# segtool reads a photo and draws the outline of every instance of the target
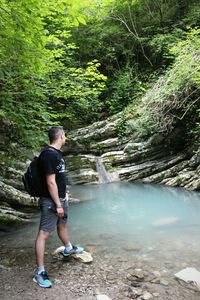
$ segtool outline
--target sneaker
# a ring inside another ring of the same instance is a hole
[[[66,247],[63,252],[63,255],[66,256],[73,254],[79,254],[83,252],[84,250],[84,248],[83,247],[75,246],[73,244],[72,248],[73,247],[71,250],[67,250]]]
[[[46,272],[44,271],[39,274],[36,273],[33,277],[33,281],[39,285],[40,287],[49,288],[52,286],[52,282],[50,281]]]

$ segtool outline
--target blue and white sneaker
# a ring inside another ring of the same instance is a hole
[[[49,279],[47,273],[44,271],[39,274],[36,273],[33,277],[33,281],[39,285],[41,287],[47,288],[51,288],[52,284],[52,283]]]
[[[67,248],[64,249],[63,254],[64,256],[68,256],[72,254],[79,254],[83,252],[84,250],[84,248],[79,246],[76,246],[72,245],[73,248],[71,250],[67,250]]]

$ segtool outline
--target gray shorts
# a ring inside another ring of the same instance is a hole
[[[61,218],[56,215],[56,206],[52,199],[51,198],[41,197],[40,200],[41,217],[40,222],[39,229],[44,231],[51,232],[54,230],[57,225],[61,223],[65,224],[67,223],[68,213],[68,201],[66,200],[61,200],[61,204],[64,210],[64,217],[61,217]]]

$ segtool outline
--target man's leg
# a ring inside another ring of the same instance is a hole
[[[39,229],[36,240],[35,245],[36,261],[38,269],[37,270],[33,277],[33,281],[37,283],[40,286],[45,288],[49,288],[52,286],[52,282],[50,281],[46,272],[44,268],[44,256],[46,239],[49,237],[50,233],[46,231],[40,230]]]
[[[57,226],[57,230],[58,236],[59,237],[63,244],[64,245],[66,246],[69,242],[69,237],[68,233],[67,224],[63,223],[59,223]]]
[[[81,247],[76,247],[71,244],[69,240],[68,230],[67,225],[68,212],[68,208],[67,201],[66,201],[62,203],[62,206],[64,210],[64,216],[63,218],[59,218],[57,224],[57,232],[60,239],[65,247],[64,252],[63,250],[63,255],[68,255],[76,253],[81,253],[85,250]]]
[[[69,238],[67,226],[67,224],[63,223],[58,223],[57,226],[57,232],[60,239],[65,247],[63,254],[65,256],[67,256],[71,254],[82,253],[84,250],[84,248],[77,246],[79,247],[74,246],[70,243]]]
[[[36,262],[38,267],[38,268],[44,266],[44,257],[45,247],[46,239],[49,237],[50,233],[42,230],[39,230],[36,240],[35,245]]]

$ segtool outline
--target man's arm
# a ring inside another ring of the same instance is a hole
[[[53,201],[55,202],[56,206],[57,214],[59,217],[63,217],[64,215],[64,211],[61,205],[60,199],[59,198],[58,189],[55,178],[55,174],[47,174],[46,177],[46,179],[48,190]]]

